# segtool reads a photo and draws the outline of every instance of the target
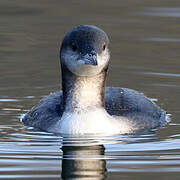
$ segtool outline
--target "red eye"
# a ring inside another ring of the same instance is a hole
[[[72,50],[75,51],[77,50],[77,46],[74,44],[72,44]]]
[[[106,48],[106,45],[104,44],[102,48],[103,52]]]

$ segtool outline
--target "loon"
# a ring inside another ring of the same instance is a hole
[[[68,135],[72,135],[103,134],[107,135],[120,134],[127,134],[159,127],[164,126],[168,121],[168,116],[164,110],[163,110],[143,94],[127,88],[113,87],[105,87],[106,79],[110,57],[109,43],[109,39],[106,33],[102,30],[95,26],[89,25],[80,25],[69,31],[65,36],[60,49],[60,56],[62,79],[62,91],[55,92],[44,98],[28,112],[24,116],[22,120],[25,125],[37,128],[43,131]]]

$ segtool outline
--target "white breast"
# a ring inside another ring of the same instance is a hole
[[[62,116],[61,120],[59,120],[55,126],[56,127],[52,127],[53,131],[56,129],[56,131],[62,134],[78,135],[93,134],[99,134],[110,135],[122,133],[130,133],[132,129],[130,127],[127,119],[123,117],[122,118],[118,118],[118,120],[115,118],[111,116],[102,108],[98,108],[98,109],[85,113],[77,114],[79,113],[74,113],[64,112],[63,116]]]

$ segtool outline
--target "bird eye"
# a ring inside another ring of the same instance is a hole
[[[102,48],[103,52],[106,48],[106,45],[104,44]]]
[[[72,44],[72,50],[75,51],[77,50],[77,46],[74,44]]]

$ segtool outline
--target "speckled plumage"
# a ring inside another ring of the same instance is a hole
[[[167,116],[165,111],[161,109],[154,103],[149,99],[144,96],[143,94],[133,90],[125,88],[107,87],[105,94],[105,107],[107,111],[110,115],[121,116],[132,118],[132,122],[134,119],[136,123],[138,123],[138,130],[144,130],[144,123],[146,123],[147,129],[149,129],[164,126],[167,122],[166,116]],[[63,102],[62,91],[57,91],[59,92],[52,93],[48,96],[43,99],[34,107],[33,107],[31,111],[27,113],[23,119],[24,124],[28,126],[32,126],[42,130],[47,131],[50,127],[55,125],[58,120],[59,122],[63,113]],[[135,127],[134,132],[138,131]]]

